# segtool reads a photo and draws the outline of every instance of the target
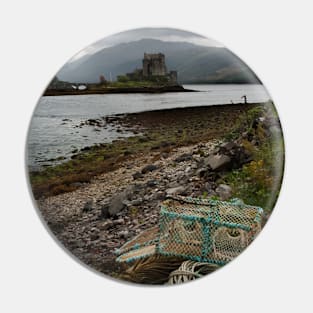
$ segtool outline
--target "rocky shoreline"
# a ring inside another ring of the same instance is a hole
[[[54,196],[40,197],[37,201],[38,207],[49,227],[61,243],[76,257],[94,269],[117,278],[125,265],[116,263],[114,251],[134,236],[158,223],[160,203],[169,195],[178,195],[196,197],[215,197],[222,200],[227,200],[237,195],[229,184],[224,183],[222,178],[229,173],[253,162],[253,153],[243,144],[246,140],[252,147],[260,144],[256,130],[268,123],[275,125],[276,121],[258,117],[251,123],[252,130],[240,132],[231,138],[226,138],[227,132],[235,127],[226,128],[224,135],[218,135],[225,129],[218,118],[220,113],[222,120],[230,112],[239,118],[243,114],[247,114],[248,108],[253,110],[260,105],[251,105],[246,108],[233,105],[234,111],[226,111],[231,109],[222,107],[210,109],[217,114],[213,116],[203,114],[208,108],[182,109],[166,114],[161,111],[152,113],[146,112],[111,118],[111,123],[118,123],[123,126],[139,128],[143,133],[147,132],[143,138],[149,138],[153,142],[154,133],[149,132],[149,127],[158,130],[157,135],[162,133],[164,126],[173,124],[176,118],[188,129],[186,121],[194,120],[197,127],[192,130],[200,135],[192,140],[193,134],[180,133],[180,130],[175,128],[175,134],[179,136],[187,136],[180,144],[176,145],[169,141],[158,141],[157,145],[148,146],[149,149],[138,150],[135,156],[132,151],[123,154],[116,166],[100,174],[93,177],[90,181],[77,185],[74,191],[62,193]],[[208,120],[212,128],[211,132],[207,133],[208,127],[204,122]]]
[[[214,150],[218,142],[214,141],[175,149],[168,155],[164,155],[158,162],[153,162],[154,153],[147,159],[144,155],[131,164],[125,163],[115,171],[98,176],[89,183],[75,191],[39,200],[38,205],[48,225],[59,240],[77,257],[85,263],[102,272],[113,276],[120,270],[119,265],[115,263],[114,250],[119,247],[127,240],[144,230],[158,223],[159,211],[159,203],[169,195],[173,195],[210,196],[217,195],[224,199],[228,199],[231,195],[231,187],[221,184],[217,186],[214,182],[214,177],[220,171],[235,161],[225,155],[214,157]],[[206,174],[209,167],[212,167],[211,175],[213,180],[209,180]],[[202,158],[198,153],[199,149],[204,152]]]

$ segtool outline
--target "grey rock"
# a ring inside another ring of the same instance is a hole
[[[120,219],[113,220],[112,222],[114,226],[117,225],[126,223],[124,222],[126,221],[122,218],[118,218]]]
[[[200,168],[196,171],[196,175],[201,176],[199,177],[203,177],[208,170],[208,168],[206,167],[202,167]]]
[[[95,241],[95,240],[99,239],[99,235],[97,234],[91,234],[90,239],[91,241]]]
[[[191,166],[192,169],[194,170],[198,168],[198,164],[197,163],[193,163]]]
[[[78,187],[78,188],[84,185],[83,183],[79,182],[76,182],[69,184],[74,187]]]
[[[79,248],[83,248],[85,245],[86,244],[82,241],[80,240],[76,242],[75,246]]]
[[[216,189],[215,191],[218,196],[219,196],[221,200],[226,200],[230,198],[232,194],[232,188],[228,185],[224,184],[220,184]]]
[[[84,207],[82,209],[83,212],[90,212],[93,208],[93,202],[92,200],[88,200],[84,205]]]
[[[168,188],[173,188],[181,186],[177,183],[176,179],[175,181],[171,181],[168,185]]]
[[[125,230],[121,231],[117,233],[118,237],[126,239],[129,237],[129,231]]]
[[[158,167],[156,165],[152,164],[145,166],[141,171],[142,174],[147,174],[145,173],[151,172],[157,169]]]
[[[223,151],[228,151],[232,149],[238,145],[235,142],[231,141],[229,142],[223,143],[220,147],[219,151],[220,149],[220,151],[225,150]]]
[[[124,189],[123,193],[125,196],[125,201],[126,199],[128,200],[132,200],[132,199],[134,195],[135,190],[135,186],[134,185],[130,185],[128,186],[127,186],[125,190]]]
[[[137,193],[143,189],[144,189],[145,185],[144,187],[144,184],[134,184],[133,186],[132,184],[133,193]]]
[[[110,229],[113,225],[113,222],[110,220],[106,221],[105,223],[98,225],[99,229],[102,230],[106,230]]]
[[[94,233],[99,233],[99,229],[97,227],[93,227],[89,230]]]
[[[176,181],[178,181],[180,185],[184,185],[188,183],[189,179],[190,178],[186,175],[185,175],[181,177]]]
[[[107,204],[102,205],[100,209],[101,211],[101,218],[104,218],[105,219],[109,217],[110,216],[109,209],[109,203],[105,203]]]
[[[185,191],[185,187],[181,186],[176,187],[170,188],[166,190],[166,194],[168,195],[183,194]]]
[[[153,187],[157,185],[157,181],[155,180],[151,180],[147,181],[147,186],[149,187]]]
[[[193,157],[193,159],[197,162],[201,162],[202,159],[202,162],[204,158],[202,157],[198,154],[194,154]]]
[[[204,186],[205,191],[209,192],[212,191],[212,183],[208,182],[205,182],[203,188]]]
[[[187,166],[185,169],[185,173],[189,173],[193,171],[192,170],[191,166]]]
[[[175,176],[177,180],[182,178],[185,174],[185,172],[183,171],[177,171],[176,173],[175,171]]]
[[[159,191],[154,194],[154,198],[155,200],[159,200],[161,201],[165,199],[166,197],[166,193],[162,191]]]
[[[123,203],[125,206],[126,207],[128,207],[132,205],[132,201],[127,199],[128,200],[124,200]],[[121,212],[120,212],[118,213],[116,214],[118,215],[125,215]]]
[[[192,153],[185,153],[179,156],[175,159],[175,162],[179,163],[180,162],[188,161],[192,159]]]
[[[251,153],[248,151],[243,147],[237,144],[235,144],[232,148],[231,150],[225,151],[225,155],[226,154],[231,158],[231,162],[226,166],[234,169],[239,168],[244,164],[251,161],[252,159]],[[250,138],[250,140],[251,144],[255,145],[256,143],[256,141],[252,138]]]
[[[143,174],[139,172],[137,172],[132,175],[134,180],[138,179],[143,177]]]
[[[145,194],[143,198],[145,201],[149,201],[148,202],[152,200],[153,196],[153,194],[147,194],[146,195]]]
[[[164,148],[167,147],[171,146],[173,143],[169,141],[162,141],[160,144],[160,146]]]
[[[136,199],[132,201],[131,200],[131,205],[136,206],[138,206],[142,204],[143,200],[142,198],[138,198]]]
[[[215,171],[223,170],[224,169],[230,164],[231,160],[231,159],[229,156],[221,154],[216,154],[218,155],[211,155],[205,159],[205,164],[210,166],[211,169]]]
[[[122,211],[125,207],[125,203],[124,202],[127,198],[127,194],[126,192],[122,192],[116,195],[111,198],[111,202],[109,204],[108,211],[110,216],[114,216],[118,213]]]

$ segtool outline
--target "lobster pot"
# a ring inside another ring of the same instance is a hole
[[[167,199],[161,206],[158,240],[156,246],[156,253],[169,256],[176,256],[201,262],[216,263],[214,264],[224,265],[242,252],[252,241],[261,229],[261,218],[263,210],[258,207],[246,205],[237,200],[226,202],[208,199],[183,198]]]

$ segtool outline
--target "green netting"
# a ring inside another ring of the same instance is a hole
[[[244,204],[240,201],[235,199],[229,202],[206,199],[201,199],[186,197],[178,197],[165,200],[161,206],[159,225],[144,232],[121,247],[117,252],[119,256],[116,261],[123,262],[128,262],[154,254],[176,257],[180,257],[200,262],[205,262],[223,265],[231,260],[239,254],[249,245],[261,228],[261,219],[263,212],[261,208]]]

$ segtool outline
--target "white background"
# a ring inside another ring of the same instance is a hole
[[[141,312],[168,312],[264,312],[313,312],[312,288],[312,233],[313,213],[312,198],[312,97],[313,83],[312,14],[311,1],[242,1],[182,1],[167,0],[95,1],[63,1],[2,1],[0,11],[1,53],[0,57],[1,101],[1,199],[0,308],[2,312]],[[232,263],[212,275],[190,284],[169,288],[134,287],[107,279],[83,267],[62,250],[45,229],[33,207],[25,177],[24,160],[24,150],[27,128],[35,105],[40,95],[52,77],[67,60],[81,49],[104,36],[128,29],[147,26],[174,27],[196,32],[213,38],[223,43],[251,66],[267,87],[277,106],[284,129],[286,144],[286,171],[280,199],[268,224],[253,245]]]

